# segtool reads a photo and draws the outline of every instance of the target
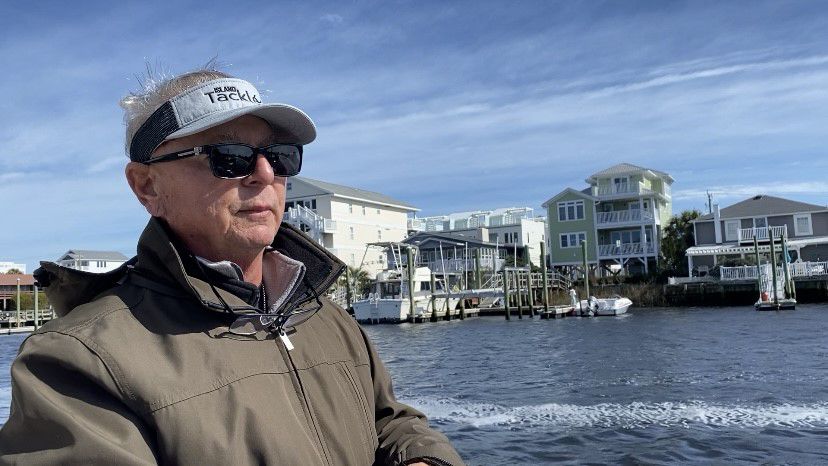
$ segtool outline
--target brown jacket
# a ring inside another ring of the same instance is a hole
[[[287,334],[294,348],[289,351],[281,338],[265,330],[246,337],[227,332],[235,317],[223,310],[217,292],[232,309],[245,309],[245,303],[235,295],[215,288],[187,273],[181,257],[161,222],[152,218],[139,241],[138,256],[114,272],[91,274],[44,263],[38,278],[46,283],[50,301],[66,314],[44,326],[26,339],[12,368],[12,401],[10,418],[0,431],[0,464],[230,464],[343,465],[404,464],[419,458],[433,464],[463,464],[445,436],[429,428],[423,414],[395,400],[389,375],[360,327],[337,304],[309,297],[324,292],[344,268],[341,262],[291,227],[282,225],[272,247],[307,266],[306,278],[282,308],[322,307]]]

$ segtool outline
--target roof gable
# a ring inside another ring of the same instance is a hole
[[[591,200],[595,200],[597,199],[590,194],[588,194],[589,188],[580,191],[572,188],[566,188],[546,201],[540,206],[546,209],[548,205],[567,194],[574,194],[583,198]]]
[[[663,178],[672,184],[673,178],[669,174],[665,172],[636,165],[624,162],[617,164],[593,174],[586,180],[588,184],[598,178],[620,175],[632,174],[642,172],[650,172],[661,178]]]
[[[127,261],[128,257],[121,253],[116,251],[81,250],[76,249],[74,250],[70,250],[63,254],[58,260],[93,260],[116,261]]]

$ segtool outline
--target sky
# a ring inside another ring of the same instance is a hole
[[[306,148],[303,176],[380,192],[421,208],[419,216],[527,205],[543,215],[540,204],[567,187],[583,188],[588,175],[622,161],[672,174],[674,212],[695,208],[706,212],[708,190],[722,207],[760,193],[828,205],[828,5],[823,2],[587,1],[305,1],[163,2],[163,9],[145,2],[61,2],[5,0],[0,7],[0,56],[7,67],[0,80],[0,196],[4,222],[0,232],[0,261],[25,262],[30,273],[40,260],[54,260],[68,249],[106,249],[134,255],[136,241],[148,218],[125,183],[124,125],[119,99],[137,89],[147,67],[167,75],[187,72],[215,57],[228,72],[256,83],[267,102],[289,103],[304,109],[318,125],[318,139]]]

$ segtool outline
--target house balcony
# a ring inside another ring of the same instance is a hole
[[[605,228],[622,226],[632,224],[649,223],[653,222],[654,218],[652,213],[638,209],[631,209],[608,212],[598,212],[596,220],[599,228]]]
[[[658,197],[665,201],[670,199],[670,195],[645,188],[643,182],[633,183],[612,184],[604,186],[592,186],[592,195],[603,201],[608,200],[614,200],[630,198],[637,198],[640,196],[653,196]]]
[[[599,249],[598,253],[600,259],[610,259],[622,257],[634,257],[655,255],[655,247],[654,243],[651,242],[647,243],[624,243],[619,245],[611,244],[599,245]]]
[[[788,238],[787,225],[781,225],[783,226],[759,227],[749,228],[743,229],[739,229],[739,242],[753,242],[754,238],[758,241],[768,241],[771,233],[775,239],[779,239],[783,235]]]

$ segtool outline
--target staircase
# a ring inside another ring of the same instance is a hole
[[[286,211],[283,220],[300,229],[321,245],[323,245],[323,233],[333,233],[336,229],[336,222],[330,219],[326,219],[310,209],[301,205],[296,205]]]

